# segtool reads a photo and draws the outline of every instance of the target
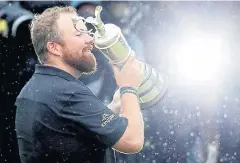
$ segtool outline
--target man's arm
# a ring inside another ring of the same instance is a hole
[[[117,84],[120,88],[122,107],[122,116],[128,119],[128,125],[126,130],[123,135],[119,140],[113,147],[114,148],[122,152],[129,153],[134,153],[138,152],[142,149],[144,142],[144,125],[141,112],[138,96],[138,93],[137,88],[141,85],[142,81],[143,74],[145,66],[142,62],[138,62],[138,60],[136,60],[134,51],[132,51],[132,53],[123,66],[120,70],[117,66],[113,66],[113,69],[115,77]]]
[[[141,151],[142,148],[144,143],[144,125],[142,115],[139,104],[137,96],[131,93],[126,93],[122,95],[122,102],[123,106],[122,107],[123,109],[121,114],[128,119],[128,125],[126,130],[123,135],[120,139],[113,147],[115,149],[122,152],[127,153],[135,153]]]
[[[91,135],[99,141],[109,147],[113,147],[120,139],[126,131],[128,124],[128,120],[127,118],[115,113],[105,105],[95,96],[92,93],[80,91],[82,92],[75,92],[67,102],[66,101],[67,105],[63,108],[61,116],[68,119],[68,120],[72,124],[68,126],[73,126],[76,130],[76,135],[81,134],[82,128],[89,131],[89,135]],[[128,148],[126,145],[126,150],[120,152],[126,152]],[[128,146],[134,146],[133,142]],[[131,153],[136,152],[135,150]]]
[[[142,116],[137,96],[133,94],[129,93],[126,93],[122,95],[122,99],[121,100],[120,94],[120,90],[118,89],[114,94],[112,102],[108,105],[109,109],[110,109],[115,112],[115,113],[120,114],[128,119],[128,126],[125,132],[121,138],[113,147],[115,149],[122,152],[127,153],[134,153],[138,152],[142,149],[144,141],[144,124],[142,120]],[[141,134],[139,134],[139,131],[141,131]],[[136,123],[139,122],[141,123]]]
[[[75,126],[76,131],[81,131],[83,127],[87,129],[91,134],[94,137],[107,146],[115,149],[121,152],[126,153],[135,153],[140,151],[143,145],[143,123],[139,123],[136,121],[141,121],[141,117],[139,105],[137,96],[130,93],[126,93],[122,95],[123,113],[124,114],[120,115],[115,113],[105,105],[96,97],[92,93],[92,95],[82,92],[75,92],[72,97],[68,100],[68,104],[62,111],[61,116],[68,119],[72,124],[68,126]],[[76,132],[76,134],[81,134],[81,132]]]

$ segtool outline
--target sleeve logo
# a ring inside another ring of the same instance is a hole
[[[114,114],[110,114],[104,113],[102,116],[102,121],[101,126],[104,127],[110,122],[111,122],[111,120],[116,116]]]

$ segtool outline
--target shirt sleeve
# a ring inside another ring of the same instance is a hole
[[[115,113],[110,109],[99,99],[94,95],[87,92],[77,92],[72,95],[72,97],[67,101],[67,105],[63,110],[63,114],[64,118],[70,119],[78,127],[83,127],[93,134],[99,141],[110,147],[112,147],[121,137],[125,131],[127,127],[128,123],[128,119],[119,115]]]

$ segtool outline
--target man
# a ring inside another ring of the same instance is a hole
[[[41,15],[36,16],[31,25],[31,37],[34,49],[36,53],[40,63],[36,65],[34,74],[21,91],[17,98],[16,103],[17,108],[16,115],[16,130],[18,141],[20,156],[22,163],[46,163],[44,162],[59,163],[63,162],[73,163],[78,162],[85,163],[95,162],[100,163],[105,161],[104,155],[107,148],[111,147],[121,152],[128,153],[134,153],[139,152],[142,148],[144,140],[144,126],[137,95],[136,88],[140,86],[142,72],[142,66],[136,61],[134,51],[120,72],[119,68],[113,67],[116,81],[120,89],[116,92],[113,102],[108,106],[105,105],[85,86],[77,79],[83,74],[90,74],[96,72],[96,61],[94,56],[91,52],[95,40],[89,34],[83,21],[79,19],[78,28],[74,28],[72,21],[77,15],[75,9],[71,7],[55,7],[46,9]],[[121,98],[121,115],[115,112],[120,103],[116,98]]]

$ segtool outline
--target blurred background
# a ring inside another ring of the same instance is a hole
[[[20,163],[15,131],[15,108],[14,103],[19,92],[34,72],[34,65],[38,62],[31,43],[28,25],[34,14],[40,13],[47,8],[58,5],[73,5],[78,11],[79,15],[86,17],[94,14],[95,5],[103,5],[102,20],[106,23],[113,23],[120,27],[129,44],[136,52],[137,58],[150,64],[157,69],[164,76],[169,87],[168,93],[156,107],[143,111],[146,138],[143,150],[139,154],[125,155],[115,151],[114,161],[121,163],[208,163],[240,163],[240,47],[240,2],[206,1],[191,2],[171,1],[70,1],[0,1],[0,113],[0,163]],[[94,52],[99,66],[96,74],[80,78],[104,103],[109,103],[116,87],[111,68],[107,60],[96,48]]]

